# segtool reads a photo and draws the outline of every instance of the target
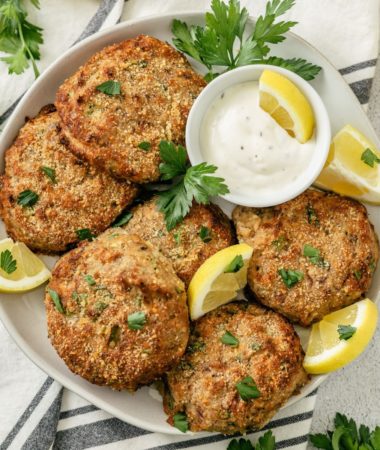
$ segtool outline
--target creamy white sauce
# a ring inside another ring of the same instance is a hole
[[[214,164],[218,167],[217,174],[225,179],[231,193],[250,192],[263,196],[281,190],[286,185],[294,183],[303,171],[309,165],[315,146],[315,138],[310,139],[306,144],[301,144],[276,123],[274,119],[259,106],[258,82],[253,81],[239,84],[226,89],[211,105],[205,115],[201,127],[200,142],[202,155],[205,161]]]

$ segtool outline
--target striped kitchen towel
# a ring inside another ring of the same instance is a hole
[[[13,449],[43,450],[48,449],[78,450],[88,448],[143,450],[174,450],[178,449],[225,450],[230,440],[224,436],[217,434],[199,437],[195,434],[174,436],[148,432],[118,420],[72,393],[47,376],[23,355],[0,324],[0,450]],[[379,0],[302,0],[297,0],[296,5],[287,17],[300,22],[295,31],[315,46],[334,63],[354,91],[363,107],[367,106],[378,53]],[[41,11],[31,10],[32,20],[44,28],[45,43],[42,49],[43,58],[39,64],[41,70],[47,67],[63,50],[79,40],[107,26],[117,22],[122,14],[122,20],[160,13],[189,10],[204,10],[209,6],[210,0],[129,0],[123,5],[123,0],[64,0],[41,0]],[[307,397],[280,412],[265,429],[272,428],[276,437],[277,447],[298,450],[306,448],[316,396],[314,391]],[[31,71],[21,76],[7,76],[5,65],[0,64],[0,123],[4,123],[14,109],[15,105],[34,80]],[[260,13],[264,8],[265,0],[241,0],[241,4],[248,7],[249,11]],[[260,433],[249,435],[254,442]]]

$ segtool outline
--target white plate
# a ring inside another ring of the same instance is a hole
[[[63,385],[97,406],[122,420],[147,430],[172,434],[181,434],[178,430],[168,425],[160,402],[147,387],[140,390],[134,394],[113,391],[109,388],[95,386],[73,374],[69,370],[58,356],[48,340],[43,302],[44,287],[22,295],[1,295],[0,310],[0,317],[12,337],[29,358],[43,370]],[[172,20],[178,18],[189,23],[202,23],[203,13],[187,13],[154,17],[135,21],[125,22],[89,38],[64,54],[48,69],[40,77],[21,101],[8,122],[1,136],[0,151],[1,156],[12,142],[27,116],[32,117],[46,104],[53,102],[58,86],[95,52],[110,44],[144,33],[171,42],[172,37],[170,29]],[[350,123],[366,134],[379,148],[380,144],[370,123],[353,93],[341,76],[329,62],[315,49],[298,37],[289,33],[285,43],[275,46],[275,54],[285,57],[302,57],[322,67],[323,71],[312,84],[321,96],[329,113],[333,134],[345,124]],[[290,405],[313,390],[323,381],[324,377],[314,377],[299,396],[294,397],[287,403]],[[371,219],[380,235],[380,208],[368,207]],[[379,297],[380,279],[377,272],[369,295],[374,301]],[[43,257],[51,268],[56,258]],[[6,234],[2,223],[0,223],[0,237],[4,238]],[[0,158],[2,167],[4,158]],[[227,210],[229,205],[224,204]]]

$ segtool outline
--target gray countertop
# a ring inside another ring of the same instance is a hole
[[[374,338],[364,353],[354,362],[330,376],[319,389],[311,429],[311,433],[325,432],[327,428],[332,426],[332,422],[336,412],[341,412],[353,418],[358,422],[366,424],[370,428],[380,424],[380,329],[379,325]],[[368,115],[378,135],[380,136],[380,56],[379,58],[369,104]]]

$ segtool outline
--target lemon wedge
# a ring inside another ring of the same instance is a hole
[[[370,341],[376,329],[378,312],[375,304],[370,299],[364,299],[354,304],[325,316],[321,321],[313,325],[304,361],[304,367],[306,371],[312,374],[321,374],[330,372],[340,368],[352,361],[362,353]]]
[[[284,76],[276,72],[269,70],[264,70],[261,75],[259,81],[259,102],[261,108],[271,115],[274,120],[283,128],[287,131],[290,136],[294,137],[301,143],[307,142],[311,137],[313,133],[315,120],[312,109],[307,99],[297,86]]]
[[[335,191],[340,194],[349,196],[364,201],[380,204],[380,170],[377,158],[380,162],[380,154],[372,142],[371,142],[361,133],[351,125],[347,125],[336,134],[331,144],[329,154],[324,168],[319,177],[315,183],[318,187]]]
[[[12,293],[28,291],[40,285],[49,279],[51,274],[42,261],[37,256],[32,253],[26,245],[20,242],[16,243],[9,237],[0,241],[0,261],[1,265],[0,272],[0,292]]]
[[[188,290],[188,296],[190,315],[191,319],[195,320],[212,310],[235,299],[239,290],[245,287],[247,280],[247,271],[250,258],[251,258],[253,249],[246,244],[237,244],[224,249],[218,252],[206,260],[197,271],[191,281]]]

